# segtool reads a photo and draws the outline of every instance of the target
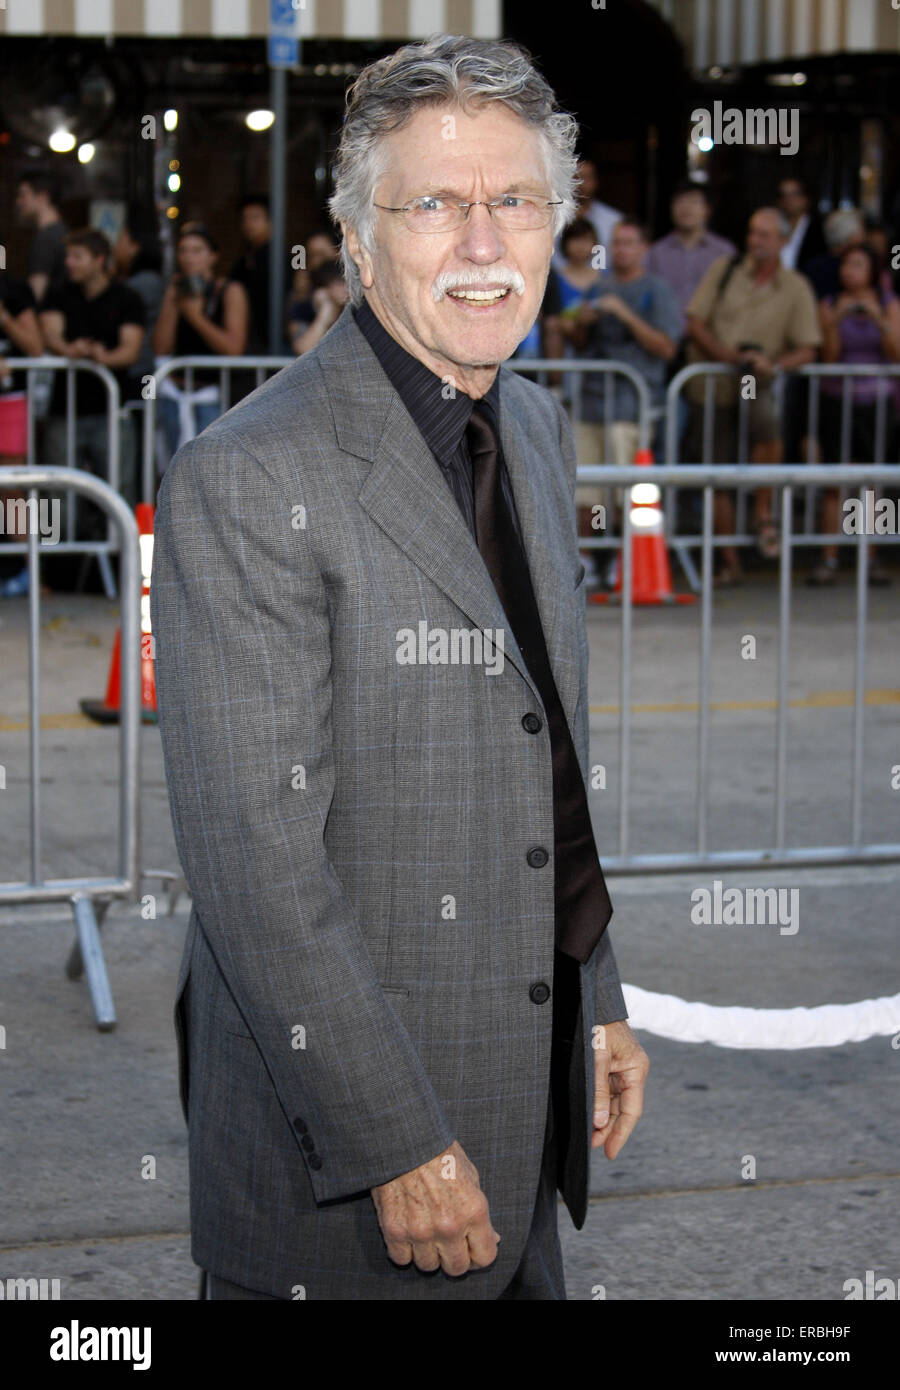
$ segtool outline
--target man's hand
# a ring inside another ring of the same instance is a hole
[[[754,350],[744,354],[743,360],[751,369],[753,373],[764,379],[772,378],[776,370],[776,366],[764,352]]]
[[[597,298],[596,305],[598,310],[615,316],[626,323],[632,316],[632,311],[620,296],[611,293],[607,293]]]
[[[427,1272],[441,1268],[447,1274],[455,1276],[490,1265],[495,1260],[500,1237],[491,1224],[487,1199],[481,1189],[477,1171],[455,1139],[447,1150],[425,1164],[385,1184],[371,1188],[371,1193],[389,1258],[399,1265],[408,1265],[412,1259],[420,1270]]]
[[[105,365],[110,354],[110,350],[106,348],[104,344],[96,340],[89,340],[89,346],[86,355],[99,364]]]
[[[92,340],[85,337],[81,337],[65,344],[63,355],[73,358],[87,358],[91,356],[91,348]]]
[[[607,1158],[612,1159],[618,1155],[641,1115],[643,1107],[644,1084],[650,1067],[649,1059],[625,1020],[605,1025],[596,1025],[593,1031],[595,1070],[594,1130],[591,1141],[591,1148],[604,1146]]]

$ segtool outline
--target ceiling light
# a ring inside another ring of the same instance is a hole
[[[67,152],[72,150],[76,144],[76,137],[63,127],[57,127],[50,136],[48,142],[50,149],[56,152]]]

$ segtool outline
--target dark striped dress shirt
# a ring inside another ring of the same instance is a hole
[[[414,357],[386,330],[365,299],[360,306],[352,309],[353,316],[436,460],[472,535],[476,539],[472,469],[465,433],[475,401],[459,389],[453,394],[445,393],[445,383],[421,361]],[[480,402],[499,437],[499,371],[490,388]],[[500,454],[501,488],[521,541],[522,531],[501,446]]]

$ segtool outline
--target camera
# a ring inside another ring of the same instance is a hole
[[[175,279],[176,291],[180,297],[186,297],[202,295],[206,292],[207,283],[204,277],[198,274],[179,274]]]

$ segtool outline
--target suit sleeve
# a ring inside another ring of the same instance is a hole
[[[455,1137],[406,1029],[384,996],[356,914],[326,850],[324,833],[336,782],[331,727],[331,629],[325,584],[285,490],[256,458],[235,445],[197,439],[181,448],[163,478],[157,505],[151,603],[160,727],[176,844],[200,924],[233,999],[258,1045],[318,1202],[352,1195],[393,1179],[442,1153]]]
[[[594,1006],[594,1022],[604,1024],[626,1019],[628,1014],[613,950],[609,926],[606,928],[597,945],[595,953],[596,987]],[[574,497],[577,462],[574,440],[568,417],[557,399],[551,396],[558,417],[559,441],[565,464],[567,483],[572,500],[573,530],[575,510]],[[573,733],[576,743],[585,748],[589,748],[589,714],[586,687],[579,703],[578,718],[581,728]],[[575,621],[586,627],[585,610],[580,606]],[[582,767],[582,775],[588,788],[587,769]]]

